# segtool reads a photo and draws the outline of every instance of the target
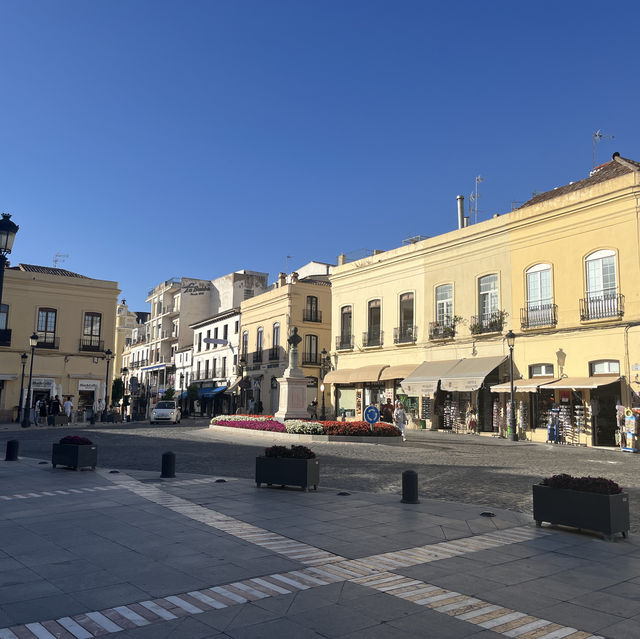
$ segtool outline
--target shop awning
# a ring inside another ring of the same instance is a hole
[[[349,379],[350,383],[375,382],[379,382],[380,375],[384,369],[388,368],[388,365],[370,365],[354,369],[353,368]]]
[[[402,380],[401,385],[404,391],[410,396],[415,397],[423,395],[431,395],[435,394],[440,379],[457,365],[460,360],[442,360],[438,361],[424,362],[415,369],[412,373]]]
[[[499,356],[471,358],[467,358],[460,360],[456,366],[448,373],[441,378],[441,389],[448,391],[465,391],[467,392],[477,390],[482,384],[487,375],[508,358],[504,355]]]
[[[240,376],[236,378],[236,379],[231,385],[226,388],[225,392],[228,393],[234,392],[236,388],[240,385],[244,377]]]
[[[10,381],[15,380],[17,380],[17,374],[7,373],[0,373],[0,380]]]
[[[209,398],[214,396],[217,394],[222,392],[226,390],[227,386],[221,386],[217,387],[208,387],[199,389],[199,398]]]
[[[556,380],[544,386],[549,389],[591,389],[610,384],[620,380],[620,375],[616,376],[604,376],[582,377],[567,377]]]
[[[340,384],[350,384],[350,376],[354,369],[341,369],[339,370],[330,371],[324,378],[323,383]]]
[[[413,363],[403,365],[389,366],[383,370],[380,376],[380,381],[393,380],[398,379],[402,380],[409,376],[418,368],[418,364]]]
[[[533,379],[520,379],[514,380],[514,392],[528,392],[532,393],[536,392],[541,386],[545,386],[551,382],[556,381],[556,378],[550,377],[540,377]],[[491,392],[498,393],[510,393],[510,383],[507,382],[491,386]]]

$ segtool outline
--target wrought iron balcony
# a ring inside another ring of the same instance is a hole
[[[455,325],[445,320],[445,321],[438,322],[438,321],[429,323],[429,340],[441,340],[454,338],[456,333]]]
[[[279,361],[280,359],[280,348],[279,346],[275,346],[270,349],[269,350],[269,361]]]
[[[317,365],[319,362],[319,355],[317,352],[313,352],[309,353],[303,353],[302,362],[303,365]]]
[[[263,350],[258,350],[252,353],[252,359],[253,363],[262,363],[263,361]]]
[[[37,348],[50,349],[59,349],[59,337],[48,334],[40,334],[36,346]]]
[[[0,346],[8,347],[11,346],[11,341],[12,329],[2,329],[0,332]]]
[[[553,304],[539,304],[520,309],[521,328],[526,329],[542,327],[554,327],[557,323],[557,305]]]
[[[84,337],[80,339],[79,349],[80,351],[97,352],[104,352],[104,341],[96,337]]]
[[[580,317],[581,321],[585,321],[610,318],[622,318],[624,314],[624,306],[625,296],[621,294],[605,294],[598,296],[591,296],[580,300]]]
[[[507,314],[505,311],[496,311],[494,312],[471,317],[470,322],[470,330],[472,334],[479,334],[499,332],[503,331],[504,320]]]
[[[362,341],[363,347],[378,347],[383,345],[383,331],[379,330],[375,331],[368,331],[363,333]]]
[[[354,341],[354,335],[337,335],[336,338],[336,350],[349,350],[353,349]]]
[[[312,322],[322,322],[322,312],[317,310],[307,309],[303,309],[303,321]]]
[[[417,326],[407,325],[402,325],[402,326],[394,328],[394,344],[411,343],[416,342],[417,336]]]

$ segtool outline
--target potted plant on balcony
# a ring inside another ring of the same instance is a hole
[[[52,465],[54,469],[59,465],[73,468],[78,472],[81,468],[88,467],[95,469],[97,462],[97,446],[87,438],[76,436],[68,436],[61,438],[58,444],[54,443],[52,449]]]
[[[308,447],[293,445],[289,448],[275,445],[265,449],[265,455],[256,457],[256,467],[255,480],[258,488],[263,483],[270,485],[276,484],[283,486],[288,485],[299,486],[306,492],[311,485],[316,490],[319,483],[319,462],[313,452]]]
[[[600,477],[573,477],[567,474],[561,474],[545,479],[540,483],[533,485],[533,515],[537,526],[541,526],[543,520],[552,524],[569,526],[603,533],[607,539],[611,539],[613,534],[620,532],[625,537],[630,528],[629,519],[629,497],[616,482]]]

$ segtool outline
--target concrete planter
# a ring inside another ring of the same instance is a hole
[[[52,465],[54,469],[59,465],[73,468],[77,471],[84,467],[90,467],[94,470],[97,464],[97,445],[91,445],[59,444],[53,444],[52,453]]]
[[[629,518],[629,499],[628,494],[624,493],[610,495],[566,489],[554,488],[537,483],[533,487],[533,513],[537,526],[541,526],[543,521],[602,533],[609,539],[616,533],[622,533],[624,538],[630,527]]]
[[[319,461],[315,458],[310,459],[280,458],[260,456],[256,458],[256,467],[255,480],[258,488],[263,483],[270,485],[288,485],[299,486],[305,491],[312,486],[316,490],[319,483]]]

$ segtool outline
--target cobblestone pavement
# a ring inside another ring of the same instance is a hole
[[[408,442],[403,445],[355,443],[313,442],[312,447],[321,460],[321,483],[324,487],[378,493],[401,493],[401,472],[410,468],[418,473],[420,496],[527,512],[531,512],[531,485],[546,476],[563,472],[575,475],[605,476],[621,484],[631,495],[632,532],[640,532],[640,510],[636,505],[640,500],[640,456],[611,449],[557,446],[524,442],[514,443],[499,439],[435,432],[408,433]],[[80,430],[100,445],[100,467],[142,470],[159,470],[162,453],[171,450],[177,455],[177,472],[250,478],[254,477],[255,455],[276,440],[258,440],[250,434],[239,431],[231,434],[207,428],[207,422],[203,420],[174,426],[151,426],[147,423],[123,425],[98,425]],[[20,455],[45,459],[50,457],[51,442],[64,435],[80,429],[39,428],[26,430],[3,430],[0,439],[20,439]]]

